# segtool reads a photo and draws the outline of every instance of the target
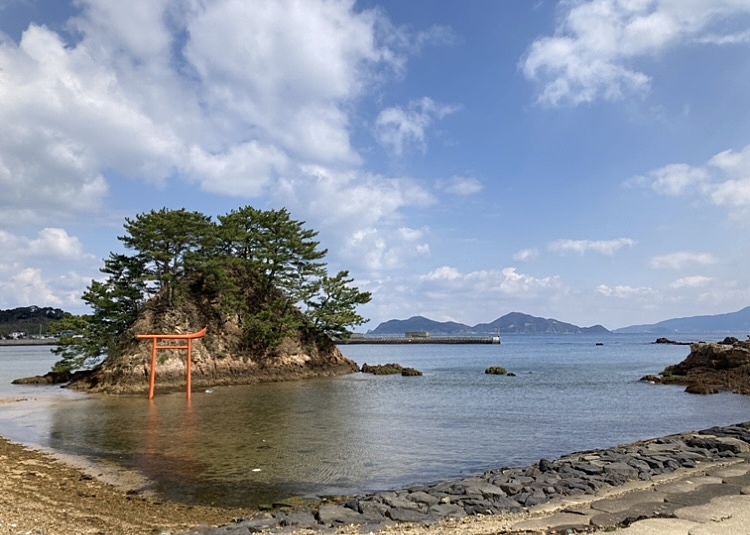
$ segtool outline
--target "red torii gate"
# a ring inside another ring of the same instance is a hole
[[[187,352],[186,366],[187,382],[187,399],[191,400],[191,372],[192,350],[192,340],[204,337],[208,328],[203,328],[202,330],[194,333],[182,334],[153,334],[137,335],[135,339],[140,340],[150,339],[152,341],[151,364],[149,394],[149,399],[153,399],[155,390],[155,384],[157,357],[157,350],[176,350],[185,349]],[[185,344],[167,345],[158,345],[159,340],[177,340],[186,342]]]

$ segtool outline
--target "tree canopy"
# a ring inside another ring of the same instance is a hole
[[[371,294],[355,288],[347,270],[330,276],[323,259],[327,253],[316,240],[318,232],[304,227],[304,222],[294,220],[286,209],[266,211],[247,206],[218,217],[217,222],[198,212],[162,209],[138,215],[124,223],[126,234],[118,237],[129,254],[110,253],[101,270],[106,276],[105,280],[92,281],[81,298],[93,310],[90,314],[65,318],[54,326],[57,332],[72,331],[77,335],[64,337],[54,352],[63,357],[55,366],[56,371],[86,368],[114,351],[148,301],[158,296],[173,307],[197,289],[216,297],[212,301],[219,313],[232,318],[243,330],[244,350],[267,353],[293,331],[304,326],[321,336],[347,336],[353,326],[362,325],[366,320],[356,312],[356,306],[370,302]]]

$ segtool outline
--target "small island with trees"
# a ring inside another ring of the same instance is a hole
[[[92,281],[82,297],[92,312],[82,315],[69,315],[50,326],[51,333],[66,333],[52,351],[61,357],[47,377],[76,389],[108,393],[138,393],[147,391],[151,346],[135,339],[139,334],[187,334],[207,328],[206,337],[193,343],[192,385],[197,388],[345,374],[358,371],[357,364],[343,356],[332,339],[349,337],[351,328],[367,321],[356,312],[356,306],[370,302],[371,295],[351,285],[353,280],[345,270],[330,276],[323,261],[327,253],[316,240],[317,232],[304,227],[304,222],[294,220],[286,209],[264,211],[247,206],[218,217],[218,223],[200,212],[164,209],[126,218],[124,235],[118,238],[128,253],[110,253],[101,270],[106,278]],[[186,374],[184,353],[176,350],[159,352],[157,389],[166,391],[184,387]]]

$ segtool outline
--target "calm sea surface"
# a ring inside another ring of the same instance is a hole
[[[48,348],[0,347],[0,400],[26,399],[15,403],[0,403],[0,435],[17,441],[92,460],[112,462],[148,477],[152,490],[179,502],[236,506],[266,503],[295,495],[310,496],[359,493],[465,476],[485,469],[521,465],[578,451],[611,446],[661,435],[750,420],[750,398],[727,394],[700,396],[685,394],[682,387],[649,385],[637,381],[685,358],[689,347],[652,344],[655,335],[612,335],[601,336],[581,335],[504,336],[502,345],[342,345],[343,352],[360,365],[395,362],[422,370],[423,377],[355,375],[298,382],[227,387],[195,392],[189,405],[183,393],[159,394],[151,404],[144,396],[110,397],[84,395],[55,387],[25,387],[9,385],[14,377],[45,373],[55,360]],[[515,378],[484,375],[485,368],[499,365],[517,374]],[[726,334],[673,336],[684,341],[721,340]]]

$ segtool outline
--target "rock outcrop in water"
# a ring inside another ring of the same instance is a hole
[[[687,385],[686,391],[692,393],[709,394],[727,391],[746,395],[750,394],[750,339],[741,341],[733,337],[727,337],[720,343],[696,343],[690,345],[690,353],[687,358],[678,364],[668,367],[658,376],[647,376],[642,379],[654,383]]]
[[[375,375],[401,375],[406,377],[415,376],[421,376],[422,372],[413,368],[404,367],[396,363],[389,363],[381,365],[369,365],[365,362],[360,370],[364,373],[369,373]]]

